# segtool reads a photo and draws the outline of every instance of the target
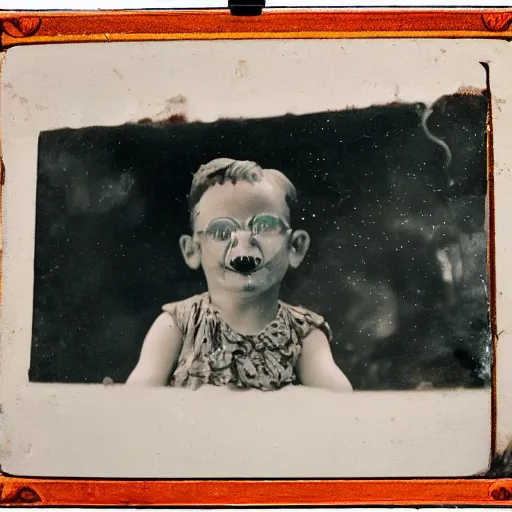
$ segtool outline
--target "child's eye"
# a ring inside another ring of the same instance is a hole
[[[216,241],[227,241],[231,238],[232,234],[237,227],[225,221],[216,221],[210,225],[206,231],[206,234],[211,238]]]
[[[232,231],[228,229],[219,229],[212,232],[211,235],[214,240],[221,241],[226,241],[230,239]]]
[[[265,234],[278,234],[282,232],[282,224],[279,218],[270,215],[266,216],[257,217],[254,221],[252,225],[252,231],[254,235]]]

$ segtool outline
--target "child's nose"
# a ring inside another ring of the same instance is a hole
[[[255,270],[261,265],[263,257],[257,243],[251,233],[246,231],[245,232],[239,231],[239,232],[232,234],[231,244],[226,255],[226,265],[238,272],[245,273],[249,273]]]
[[[231,238],[231,248],[239,247],[241,249],[254,247],[256,244],[253,236],[250,231],[237,231],[232,233]]]

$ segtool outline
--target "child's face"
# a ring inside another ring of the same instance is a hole
[[[236,184],[228,183],[213,186],[205,192],[195,209],[194,235],[193,239],[188,238],[194,253],[191,261],[182,241],[182,250],[189,266],[202,266],[210,291],[215,288],[247,293],[260,293],[280,284],[289,266],[298,266],[309,246],[309,238],[306,232],[292,232],[289,225],[289,210],[286,203],[284,191],[267,179],[260,182],[252,183],[241,181]]]

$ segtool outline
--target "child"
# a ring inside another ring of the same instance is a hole
[[[291,229],[291,212],[296,201],[296,189],[280,171],[262,168],[254,162],[218,158],[201,167],[194,176],[189,196],[192,234],[180,237],[180,247],[186,263],[192,269],[203,268],[209,292],[181,301],[167,304],[146,335],[138,363],[126,382],[158,386],[169,385],[196,389],[203,385],[225,386],[235,389],[277,390],[292,383],[338,391],[352,391],[351,384],[334,362],[329,343],[331,335],[329,327],[322,317],[305,309],[288,305],[279,300],[280,285],[289,267],[298,268],[309,248],[310,238],[306,231]]]

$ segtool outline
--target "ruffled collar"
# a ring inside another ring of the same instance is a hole
[[[269,322],[256,334],[242,334],[232,328],[222,316],[211,300],[210,294],[206,291],[204,299],[205,307],[209,313],[215,317],[224,332],[229,332],[231,337],[247,339],[254,339],[266,336],[271,331],[276,332],[276,330],[282,330],[282,326],[286,325],[286,320],[282,301],[278,301],[278,310],[274,319]]]

